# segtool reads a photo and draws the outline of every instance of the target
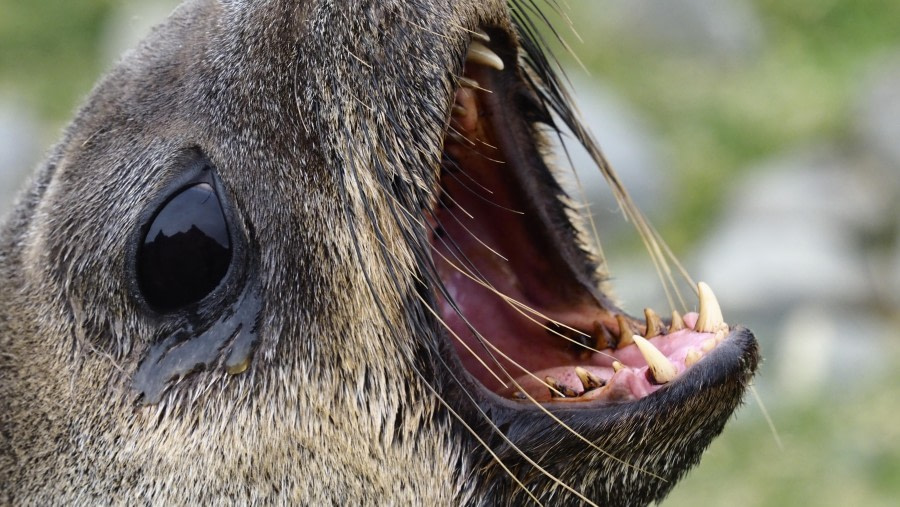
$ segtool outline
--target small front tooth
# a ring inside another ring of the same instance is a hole
[[[494,52],[479,42],[473,41],[470,45],[466,56],[466,60],[493,68],[497,70],[504,70],[504,64],[502,59]]]
[[[513,393],[512,397],[515,399],[519,400],[523,400],[528,399],[526,395],[523,391],[519,390],[518,390]]]
[[[645,308],[644,313],[645,313],[646,327],[644,335],[645,338],[651,338],[659,335],[660,331],[663,327],[661,319],[657,313],[650,308]]]
[[[467,110],[463,107],[458,105],[454,105],[452,108],[452,114],[455,116],[463,117],[467,116]]]
[[[576,397],[579,395],[573,390],[565,385],[560,383],[555,377],[550,376],[546,376],[544,380],[550,390],[551,397],[558,398]]]
[[[709,286],[703,282],[698,283],[699,303],[699,315],[694,329],[699,332],[715,332],[724,325],[724,319],[720,307],[714,294]]]
[[[669,382],[676,378],[677,374],[677,370],[673,364],[653,344],[644,338],[638,335],[633,336],[634,341],[649,367],[657,383],[664,384]]]
[[[616,348],[620,348],[632,344],[634,341],[630,338],[634,335],[634,332],[627,320],[623,315],[619,314],[616,318],[619,329],[619,336]]]
[[[709,338],[701,343],[701,349],[703,353],[707,353],[714,349],[717,346],[715,338]]]
[[[669,332],[671,333],[685,329],[686,326],[681,315],[677,310],[673,310],[672,315],[672,319],[670,328]]]
[[[684,362],[685,362],[685,366],[689,368],[695,364],[702,358],[702,354],[696,349],[690,348],[686,354]]]
[[[477,39],[483,42],[490,42],[490,38],[486,32],[481,29],[477,29],[472,32],[473,38]]]
[[[595,342],[594,347],[597,350],[603,350],[611,347],[611,337],[607,329],[599,321],[595,321],[593,327],[593,337]]]
[[[574,371],[579,378],[584,388],[585,392],[604,386],[606,382],[601,379],[587,370],[581,367],[575,367]]]
[[[617,373],[622,370],[624,369],[624,365],[621,362],[617,361],[613,361],[612,366],[613,369],[615,373]]]

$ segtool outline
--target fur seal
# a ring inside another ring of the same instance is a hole
[[[640,505],[661,499],[701,455],[738,405],[760,358],[751,332],[725,323],[711,290],[699,283],[699,312],[662,318],[649,309],[642,319],[626,315],[612,301],[599,257],[592,253],[546,158],[542,135],[566,126],[591,152],[659,261],[664,251],[579,122],[544,53],[529,1],[319,0],[193,0],[183,5],[99,84],[3,225],[0,244],[0,502],[12,504],[236,503],[483,505],[553,504]]]

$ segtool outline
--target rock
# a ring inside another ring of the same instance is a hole
[[[40,157],[40,148],[39,143],[41,139],[40,131],[36,115],[18,101],[10,99],[0,99],[0,217],[4,216],[11,206],[14,197],[22,187],[24,181]]]
[[[861,143],[869,152],[879,158],[884,164],[885,183],[892,185],[895,192],[900,193],[900,55],[891,59],[878,61],[863,80],[856,102],[854,127]]]
[[[779,311],[801,302],[811,302],[854,304],[872,297],[872,283],[863,246],[860,242],[860,230],[872,226],[884,217],[892,196],[853,170],[853,164],[827,149],[813,148],[786,156],[756,169],[746,170],[746,180],[737,183],[731,192],[732,197],[722,220],[699,249],[697,271],[716,290],[723,307],[737,308],[742,311]]]
[[[671,195],[666,190],[670,177],[664,166],[664,147],[648,122],[628,103],[605,86],[573,80],[575,98],[583,117],[618,175],[640,208],[651,217],[666,212]],[[613,235],[624,230],[633,230],[632,226],[624,221],[610,190],[602,175],[586,152],[578,143],[567,139],[566,145],[584,189],[584,194],[590,205],[602,237]],[[580,193],[571,174],[563,174],[568,191],[581,202]],[[558,165],[567,170],[570,166],[563,151],[555,146],[553,152],[558,154]]]
[[[608,19],[624,37],[635,38],[657,50],[708,60],[714,63],[740,63],[754,57],[760,52],[763,42],[763,30],[761,22],[750,3],[740,0],[667,0],[662,2],[650,0],[608,0],[601,2],[591,2],[592,16],[598,19]]]

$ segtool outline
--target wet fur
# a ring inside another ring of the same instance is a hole
[[[441,329],[419,300],[432,297],[416,280],[435,281],[423,228],[402,212],[430,208],[447,115],[469,35],[465,30],[488,24],[516,33],[503,2],[202,0],[186,3],[100,83],[2,227],[0,254],[0,502],[18,504],[292,502],[307,504],[517,504],[529,497],[460,422],[465,421],[543,503],[577,503],[576,498],[523,460],[472,404],[447,367]],[[698,457],[737,405],[747,374],[722,367],[721,375],[694,379],[714,387],[702,400],[689,395],[686,381],[666,399],[643,399],[628,418],[615,417],[595,428],[569,423],[617,459],[598,453],[565,433],[549,418],[522,418],[499,410],[491,415],[496,424],[558,477],[600,504],[642,504],[662,497]],[[197,150],[214,162],[226,187],[244,243],[241,275],[216,295],[195,320],[157,317],[136,298],[130,255],[142,216]],[[139,405],[132,389],[132,376],[151,345],[180,327],[209,325],[249,286],[263,295],[258,347],[248,372],[231,377],[218,368],[194,372],[169,390],[157,405]]]

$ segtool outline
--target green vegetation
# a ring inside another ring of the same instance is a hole
[[[56,122],[65,120],[87,93],[107,63],[99,60],[99,45],[101,30],[115,0],[42,0],[38,1],[20,0],[0,0],[0,89],[12,89],[23,96],[45,119]]]

